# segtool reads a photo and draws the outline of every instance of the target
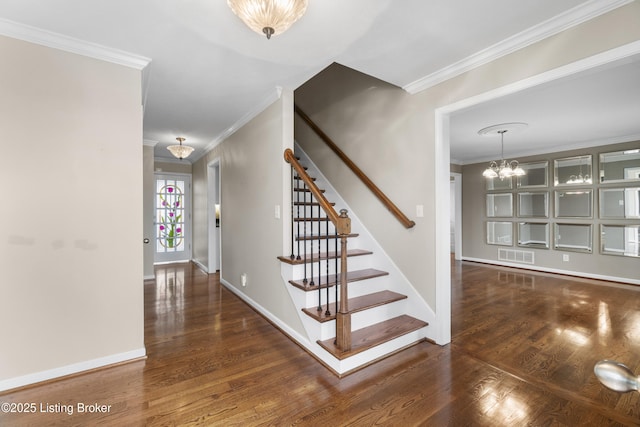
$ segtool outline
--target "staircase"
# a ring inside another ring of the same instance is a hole
[[[341,235],[330,220],[330,213],[323,211],[321,201],[314,198],[311,190],[297,173],[292,173],[292,254],[280,256],[282,275],[292,300],[296,307],[307,336],[300,339],[302,345],[340,377],[407,347],[424,341],[428,333],[428,320],[434,318],[434,313],[353,214],[349,214],[351,232],[345,235],[346,257],[342,253]],[[329,209],[337,208],[343,213],[348,207],[325,178],[301,149],[296,146],[296,161],[305,171],[308,180],[328,203]],[[344,332],[349,342],[341,345],[340,328],[347,328]],[[345,290],[341,289],[341,278],[343,263],[345,268]],[[348,289],[347,303],[343,307],[341,299]]]

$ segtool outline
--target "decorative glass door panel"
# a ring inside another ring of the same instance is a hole
[[[156,175],[155,196],[155,262],[169,262],[186,261],[190,259],[190,220],[189,203],[190,177],[186,175]]]

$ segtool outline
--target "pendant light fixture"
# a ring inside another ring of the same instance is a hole
[[[194,151],[194,147],[187,146],[182,144],[186,139],[182,137],[178,137],[175,139],[179,141],[179,145],[173,145],[166,148],[173,154],[173,155],[181,160],[187,157]]]
[[[569,184],[592,184],[592,180],[590,175],[588,174],[583,175],[583,171],[582,167],[583,165],[583,161],[582,163],[583,158],[579,158],[579,174],[577,175],[571,175],[569,179],[568,179],[566,183]]]
[[[267,39],[270,39],[272,35],[278,35],[284,32],[294,23],[303,16],[307,8],[308,0],[227,0],[228,5],[231,9],[246,25],[257,33],[266,35]]]
[[[522,176],[526,174],[524,170],[519,166],[519,162],[516,160],[504,160],[504,134],[508,132],[520,131],[524,129],[528,126],[526,123],[505,123],[486,127],[477,132],[479,135],[484,136],[500,135],[501,141],[501,161],[491,161],[489,165],[484,171],[482,175],[486,178],[492,179],[497,177],[501,179],[509,178],[513,176]]]

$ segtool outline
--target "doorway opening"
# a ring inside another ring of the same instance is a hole
[[[221,222],[220,218],[221,214],[220,179],[220,161],[217,159],[207,165],[208,193],[208,209],[208,273],[214,273],[221,270]]]

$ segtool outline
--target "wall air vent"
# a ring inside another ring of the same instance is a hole
[[[519,263],[534,264],[534,252],[528,251],[509,249],[500,248],[498,251],[498,260],[502,261],[506,261]]]

